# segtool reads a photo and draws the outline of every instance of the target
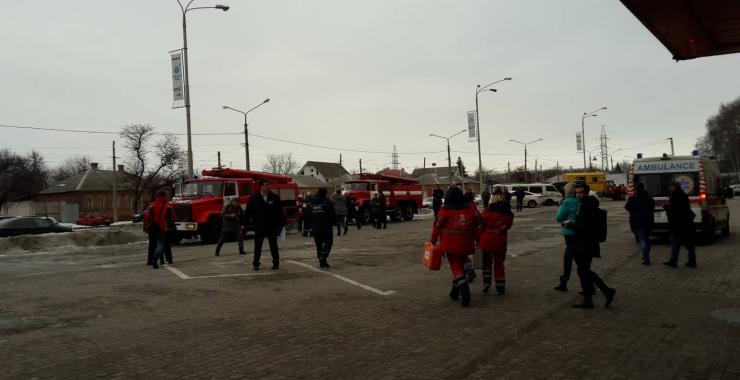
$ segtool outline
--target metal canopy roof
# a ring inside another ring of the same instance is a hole
[[[674,60],[686,60],[702,57],[740,52],[740,0],[620,0],[673,55]]]

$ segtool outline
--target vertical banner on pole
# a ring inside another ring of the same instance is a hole
[[[582,136],[581,132],[576,132],[576,136],[577,152],[583,152],[583,145]]]
[[[477,141],[478,132],[476,126],[476,112],[474,111],[468,111],[467,113],[468,127],[468,132],[469,142],[473,142]]]
[[[172,78],[173,88],[173,108],[184,107],[184,99],[183,58],[183,54],[182,50],[170,51],[171,59]]]

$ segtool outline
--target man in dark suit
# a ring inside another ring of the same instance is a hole
[[[264,181],[259,181],[260,191],[250,197],[246,210],[247,220],[251,221],[255,231],[253,269],[259,270],[262,246],[265,238],[268,238],[273,265],[271,269],[276,270],[279,268],[279,253],[277,241],[277,237],[286,223],[286,217],[280,199],[278,195],[270,191],[270,184]]]

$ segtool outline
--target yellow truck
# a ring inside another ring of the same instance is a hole
[[[604,194],[607,189],[607,182],[606,177],[604,172],[573,172],[569,173],[565,173],[565,182],[578,181],[582,181],[589,185],[590,189],[595,192],[599,194]]]

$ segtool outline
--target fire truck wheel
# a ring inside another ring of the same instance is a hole
[[[399,208],[395,208],[391,213],[390,215],[391,221],[392,221],[396,222],[401,220],[402,216],[401,214],[401,210]]]
[[[402,216],[403,220],[408,221],[412,219],[413,219],[414,213],[413,207],[409,205],[408,205],[404,207],[402,211]]]
[[[209,220],[206,226],[204,226],[201,236],[201,240],[207,243],[213,243],[217,242],[220,236],[221,228],[221,221],[219,217],[213,217],[209,219]]]

